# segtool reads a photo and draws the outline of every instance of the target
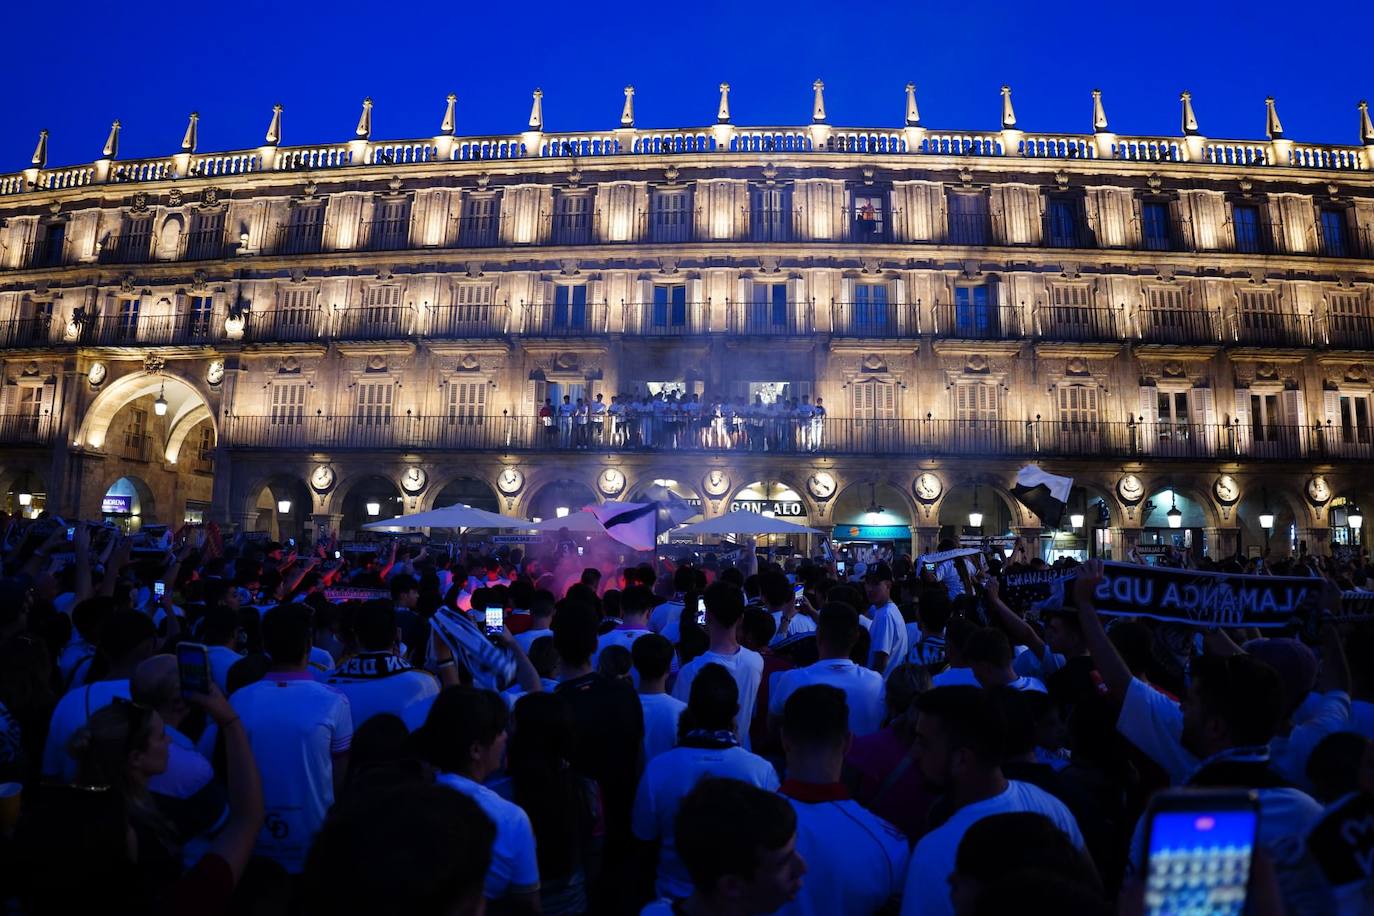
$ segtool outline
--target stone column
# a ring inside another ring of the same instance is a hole
[[[312,538],[314,543],[318,543],[321,538],[327,534],[337,537],[343,517],[342,513],[314,513],[310,516],[313,527]]]
[[[1208,555],[1214,559],[1223,559],[1235,556],[1239,543],[1239,526],[1226,526],[1228,527],[1207,528],[1203,530],[1209,547]]]
[[[913,546],[913,559],[921,554],[935,552],[938,546],[941,530],[940,526],[915,526],[911,527]]]
[[[1143,529],[1137,526],[1131,527],[1114,527],[1110,529],[1112,534],[1112,552],[1114,561],[1126,561],[1131,551],[1137,547],[1140,541]]]

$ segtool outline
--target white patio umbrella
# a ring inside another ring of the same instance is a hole
[[[547,518],[537,523],[527,523],[523,527],[529,530],[543,532],[557,532],[565,527],[570,533],[605,534],[605,529],[593,514],[579,511],[560,518]]]
[[[738,509],[717,518],[688,525],[675,529],[674,534],[683,535],[716,535],[737,534],[748,535],[771,534],[791,535],[802,534],[820,534],[818,530],[746,510]]]
[[[454,505],[387,519],[380,519],[364,524],[361,528],[368,530],[435,528],[490,528],[507,530],[528,528],[530,524],[527,520],[508,517],[462,504]]]

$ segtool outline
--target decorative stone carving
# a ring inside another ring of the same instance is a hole
[[[1366,382],[1368,379],[1368,372],[1365,365],[1356,363],[1347,368],[1344,376],[1345,380],[1355,382]]]
[[[398,192],[401,190],[403,183],[399,175],[393,175],[388,182],[388,187],[393,193]]]
[[[574,370],[578,368],[580,360],[579,354],[569,351],[563,351],[555,355],[554,362],[554,368],[561,370]]]
[[[193,273],[191,283],[192,290],[197,291],[204,291],[208,284],[208,273],[203,269],[196,269]]]
[[[881,263],[879,259],[871,257],[865,257],[862,261],[862,269],[863,273],[872,275],[880,273],[881,269]]]
[[[575,187],[580,184],[582,177],[582,173],[577,169],[575,168],[570,170],[567,176],[568,183],[571,187]]]
[[[1169,378],[1180,378],[1186,376],[1186,371],[1185,367],[1182,363],[1175,361],[1171,361],[1163,364],[1163,376]]]
[[[178,189],[174,189],[169,192],[168,199],[168,206],[174,208],[182,206],[183,202],[182,192]]]
[[[278,374],[299,374],[301,370],[301,366],[297,357],[293,355],[288,355],[281,360],[278,369]]]
[[[202,206],[207,208],[217,206],[220,201],[220,196],[222,192],[217,188],[213,187],[209,187],[202,190],[201,200]]]
[[[457,361],[456,369],[462,371],[474,371],[480,369],[480,362],[476,356],[472,354],[465,354]]]
[[[1072,357],[1066,362],[1065,369],[1066,374],[1076,376],[1083,376],[1089,374],[1089,362],[1085,359],[1081,357]]]
[[[477,177],[476,181],[478,188],[484,190],[489,186],[491,179],[490,173],[482,172]]]
[[[136,192],[133,196],[130,208],[132,212],[139,213],[146,212],[149,208],[149,195],[145,192]]]
[[[1254,369],[1256,379],[1271,380],[1276,378],[1278,374],[1276,367],[1271,363],[1260,363],[1255,365]]]
[[[125,273],[120,279],[120,288],[122,293],[133,293],[135,286],[135,276],[131,273]]]
[[[151,374],[161,374],[165,369],[165,359],[160,355],[154,352],[150,352],[144,355],[144,372]]]
[[[988,361],[983,355],[973,355],[966,358],[964,368],[964,373],[981,374],[988,373],[990,368]]]
[[[876,354],[868,354],[862,361],[861,367],[864,372],[886,372],[888,369],[888,365],[885,359]]]
[[[375,354],[367,358],[366,369],[370,372],[383,372],[387,370],[387,361],[385,356],[379,354]]]
[[[676,181],[680,174],[680,170],[674,165],[671,164],[664,169],[664,176],[666,180],[671,183]]]

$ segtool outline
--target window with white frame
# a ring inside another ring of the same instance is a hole
[[[213,460],[214,446],[214,431],[209,422],[200,424],[196,455],[197,460],[207,465]]]
[[[185,316],[187,333],[193,336],[202,337],[209,334],[213,310],[213,296],[207,295],[196,295],[189,297]]]
[[[307,385],[304,381],[276,382],[271,387],[271,426],[299,426],[303,421]]]
[[[1096,431],[1099,420],[1099,391],[1096,386],[1081,384],[1068,384],[1057,387],[1057,404],[1061,427],[1067,431]]]
[[[1054,284],[1050,285],[1051,307],[1049,316],[1052,327],[1041,329],[1047,331],[1052,329],[1060,331],[1077,330],[1086,330],[1092,326],[1092,292],[1087,284],[1073,283],[1071,284]]]
[[[1190,326],[1185,289],[1181,287],[1147,287],[1146,294],[1150,329],[1158,331],[1181,331]]]
[[[124,340],[132,340],[137,337],[140,311],[141,311],[141,300],[137,298],[123,298],[118,301],[115,319],[115,331],[117,339]]]
[[[1161,440],[1180,439],[1188,439],[1191,429],[1191,419],[1189,401],[1189,392],[1185,390],[1158,390],[1157,395],[1155,417],[1158,435]]]
[[[1371,436],[1371,413],[1370,396],[1365,393],[1344,393],[1339,396],[1338,407],[1342,442],[1367,444],[1374,440]]]
[[[450,380],[447,385],[448,393],[448,421],[450,425],[481,425],[484,421],[488,383],[481,379],[467,381]]]
[[[357,384],[356,407],[356,424],[362,426],[383,426],[390,425],[392,419],[394,386],[390,381],[383,382],[361,382]]]
[[[15,404],[15,412],[19,426],[23,430],[31,434],[37,431],[42,421],[43,405],[43,387],[36,385],[25,385],[18,388]]]
[[[1277,441],[1279,437],[1279,430],[1282,424],[1280,397],[1277,392],[1252,392],[1250,396],[1250,404],[1249,408],[1252,439],[1257,442],[1270,442]]]
[[[494,300],[494,284],[483,282],[459,282],[454,287],[455,319],[459,322],[479,322],[485,318]]]
[[[851,385],[853,418],[861,420],[890,420],[896,418],[896,386],[893,382],[876,379],[862,379]]]
[[[959,422],[987,422],[996,421],[999,416],[999,401],[998,386],[995,382],[966,380],[957,382],[954,386],[955,416]]]

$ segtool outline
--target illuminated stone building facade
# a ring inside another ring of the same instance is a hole
[[[545,132],[539,92],[525,132],[499,137],[461,137],[451,96],[438,137],[395,143],[372,138],[370,100],[351,140],[325,146],[285,146],[278,106],[262,147],[229,153],[199,152],[194,114],[180,152],[156,160],[120,160],[118,124],[94,164],[50,169],[45,133],[28,169],[0,177],[0,491],[11,509],[177,521],[209,518],[286,537],[328,528],[348,535],[369,517],[462,501],[536,518],[597,499],[627,499],[660,480],[713,516],[739,504],[801,520],[845,538],[927,546],[943,534],[1040,536],[1042,549],[1109,552],[1173,542],[1218,555],[1358,539],[1359,504],[1374,506],[1369,464],[1374,445],[1374,128],[1361,104],[1357,146],[1318,146],[1287,139],[1270,102],[1265,141],[1220,141],[1203,136],[1185,93],[1180,137],[1116,135],[1095,95],[1092,134],[1050,135],[1022,131],[1004,89],[1000,131],[951,131],[924,126],[908,86],[904,126],[861,130],[831,126],[818,82],[810,125],[768,129],[734,125],[724,85],[716,124],[696,130],[637,129],[628,88],[619,130]],[[546,400],[640,399],[659,390],[726,404],[721,423],[673,425],[671,414],[633,429],[544,427],[537,413]],[[1006,495],[1018,468],[1029,461],[1077,480],[1069,511],[1083,522],[1052,533]],[[824,402],[824,420],[747,408],[777,398]]]

